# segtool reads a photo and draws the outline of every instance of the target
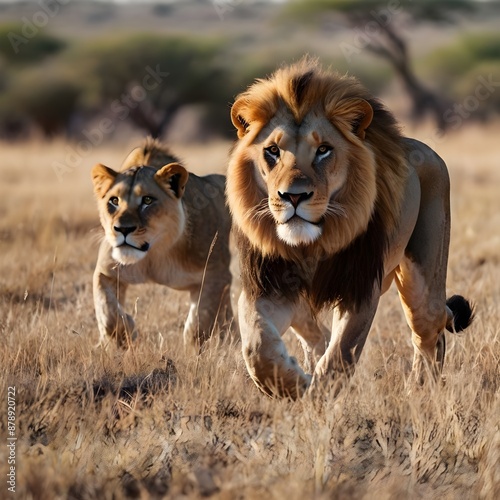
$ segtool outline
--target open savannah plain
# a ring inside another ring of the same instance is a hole
[[[101,232],[89,172],[98,161],[116,169],[146,133],[137,130],[103,141],[87,152],[83,161],[63,172],[54,167],[80,140],[58,134],[49,139],[35,132],[28,139],[3,140],[0,145],[0,473],[0,498],[53,499],[169,498],[380,499],[495,499],[500,497],[500,120],[491,117],[483,122],[465,120],[442,136],[431,122],[415,125],[404,113],[408,103],[393,82],[381,94],[402,122],[405,134],[430,144],[447,163],[451,179],[452,230],[448,276],[448,295],[459,293],[475,302],[476,320],[463,334],[447,334],[448,350],[441,384],[407,391],[413,353],[410,334],[394,286],[384,295],[354,376],[335,398],[327,393],[293,401],[269,399],[261,394],[247,375],[237,338],[211,341],[199,356],[185,354],[181,335],[188,307],[187,295],[150,284],[131,287],[126,303],[141,333],[128,351],[97,348],[98,335],[92,300],[92,278]],[[224,173],[231,140],[180,141],[173,130],[166,141],[192,173]],[[9,458],[8,393],[15,386],[15,495],[8,492]],[[295,337],[286,333],[287,347],[301,361],[302,351]],[[235,32],[238,22],[215,17],[213,24]],[[66,25],[57,17],[52,29],[64,34]],[[422,34],[420,50],[430,51],[427,33]],[[302,45],[294,38],[298,56]],[[257,40],[254,51],[263,51]],[[248,22],[240,19],[242,31]]]

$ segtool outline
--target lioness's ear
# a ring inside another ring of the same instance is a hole
[[[176,197],[181,198],[184,193],[189,174],[185,168],[178,163],[171,163],[162,167],[155,175],[156,182],[164,189],[172,190],[176,196]]]
[[[245,135],[249,126],[248,121],[244,118],[243,114],[243,110],[245,102],[244,103],[244,98],[238,98],[233,105],[231,109],[231,120],[233,124],[236,128],[238,137],[240,140]]]
[[[92,179],[96,196],[103,197],[109,189],[117,177],[118,173],[110,168],[107,167],[102,164],[97,164],[92,168],[91,175]]]

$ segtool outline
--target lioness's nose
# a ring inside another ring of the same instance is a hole
[[[312,197],[313,196],[313,192],[309,192],[295,193],[286,192],[282,193],[278,191],[278,195],[283,199],[290,202],[294,208],[298,208],[297,207],[301,202],[306,200]]]
[[[136,230],[137,227],[135,226],[114,226],[114,230],[121,233],[126,237],[129,234]]]

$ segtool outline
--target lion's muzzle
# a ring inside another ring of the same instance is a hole
[[[296,186],[292,185],[282,190],[277,190],[277,195],[270,204],[274,216],[277,223],[277,234],[279,238],[290,246],[305,245],[312,243],[320,237],[322,232],[321,222],[311,213],[309,200],[313,200],[314,191],[309,189],[305,189],[301,182],[301,186]]]
[[[294,208],[297,209],[298,205],[303,201],[310,199],[314,195],[313,191],[309,192],[294,193],[290,192],[283,192],[278,191],[278,196],[282,199],[286,201],[291,203]]]

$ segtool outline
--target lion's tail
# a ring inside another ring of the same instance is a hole
[[[474,318],[474,305],[462,296],[460,295],[454,295],[447,300],[446,303],[448,311],[448,318],[446,326],[447,330],[454,333],[463,331],[465,329],[470,325]]]

